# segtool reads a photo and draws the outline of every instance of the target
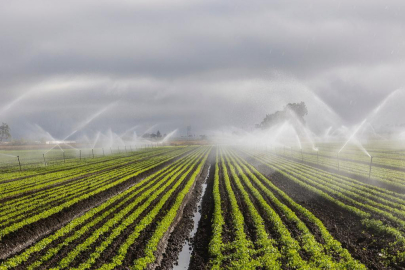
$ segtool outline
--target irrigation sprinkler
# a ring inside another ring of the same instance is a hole
[[[44,166],[46,166],[45,154],[43,154]]]
[[[92,156],[94,160],[94,150],[92,148]]]
[[[81,150],[79,150],[79,157],[80,159],[79,160],[81,161]]]
[[[126,154],[127,152],[126,145],[125,147],[124,145],[125,151]]]
[[[317,151],[317,164],[319,164],[319,151]]]
[[[303,161],[303,152],[301,147],[301,151],[302,163]]]
[[[21,166],[20,159],[18,155],[17,157],[19,165],[20,173],[22,171]]]
[[[65,164],[65,152],[63,150],[63,158]]]
[[[286,149],[284,145],[284,157],[285,155]]]
[[[103,156],[105,156],[104,149],[105,148],[102,148]]]
[[[110,151],[112,155],[112,148],[110,146]]]
[[[371,155],[370,159],[369,174],[369,179],[371,179],[371,175],[372,165],[373,158]]]
[[[292,145],[290,148],[290,155],[292,159]]]
[[[132,146],[130,144],[130,150],[132,153]]]
[[[120,153],[120,150],[118,145],[118,153]]]

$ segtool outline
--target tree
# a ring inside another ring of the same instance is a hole
[[[292,122],[292,124],[295,124],[296,120],[297,120],[303,124],[305,124],[304,116],[308,114],[308,111],[305,103],[303,102],[299,102],[301,103],[289,103],[284,107],[282,111],[277,111],[272,114],[267,114],[266,116],[260,124],[255,126],[264,129],[266,129],[278,124],[288,121]]]
[[[0,127],[0,142],[2,142],[2,141],[7,139],[11,137],[10,130],[10,129],[8,125],[9,124],[3,123],[2,124]]]
[[[284,111],[290,112],[294,113],[296,117],[300,122],[304,124],[305,123],[304,116],[308,114],[308,111],[305,103],[303,102],[299,102],[301,103],[290,103],[285,106]]]

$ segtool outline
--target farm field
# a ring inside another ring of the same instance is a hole
[[[369,179],[369,164],[365,164],[368,173],[359,173],[348,168],[359,168],[357,161],[362,161],[362,156],[354,150],[346,150],[337,170],[332,164],[333,156],[327,154],[329,145],[321,147],[318,155],[303,156],[301,152],[228,146],[193,146],[156,147],[80,159],[75,158],[49,165],[23,165],[22,171],[4,167],[0,175],[0,269],[173,269],[313,269],[405,269],[405,204],[403,168],[400,163],[388,165],[376,159]],[[192,249],[186,262],[178,259],[186,242]],[[374,151],[392,157],[392,150],[379,145]],[[202,218],[194,221],[197,210]]]

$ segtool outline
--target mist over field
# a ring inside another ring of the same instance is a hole
[[[100,115],[71,138],[95,137],[98,132],[107,133],[110,129],[117,133],[121,133],[135,126],[138,136],[152,127],[165,133],[178,129],[178,136],[186,135],[186,126],[192,126],[193,134],[215,134],[237,130],[251,131],[266,115],[282,109],[286,104],[304,101],[308,107],[307,127],[316,134],[322,134],[329,128],[354,127],[367,118],[388,97],[387,103],[374,122],[374,129],[387,125],[403,125],[404,121],[395,117],[403,114],[404,90],[405,54],[404,1],[302,1],[298,2],[272,1],[179,1],[169,3],[165,1],[72,1],[61,3],[45,1],[3,1],[0,5],[0,121],[9,124],[13,138],[39,139],[45,135],[37,126],[61,141],[85,121],[102,110]]]

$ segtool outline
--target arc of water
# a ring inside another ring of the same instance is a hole
[[[164,143],[168,141],[178,130],[179,129],[176,129],[167,134],[165,138],[164,137],[162,141],[160,142],[163,143]]]
[[[349,138],[338,152],[339,153],[343,150],[348,143],[349,142],[350,142],[361,128],[367,120],[366,118],[360,125],[358,125],[354,132],[353,132]]]

